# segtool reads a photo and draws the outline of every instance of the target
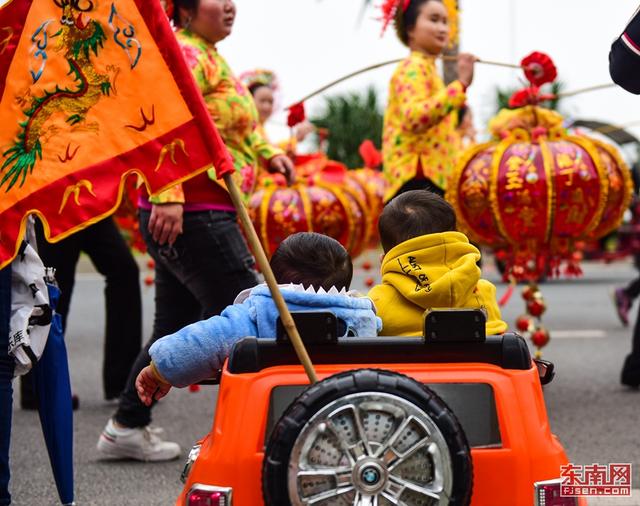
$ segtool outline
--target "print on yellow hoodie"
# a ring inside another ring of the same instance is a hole
[[[487,313],[486,333],[491,336],[507,331],[507,324],[502,320],[496,297],[496,289],[493,284],[480,278],[481,272],[476,263],[480,258],[480,251],[469,242],[464,234],[457,232],[444,232],[417,237],[404,242],[391,249],[384,257],[382,267],[382,284],[373,287],[368,294],[375,304],[378,316],[382,318],[383,324],[381,335],[394,336],[409,336],[422,335],[424,310],[431,308],[484,308]]]

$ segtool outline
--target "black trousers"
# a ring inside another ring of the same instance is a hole
[[[635,387],[640,386],[640,306],[633,331],[631,352],[626,356],[621,373],[621,382],[624,384]]]
[[[97,271],[105,277],[105,305],[106,317],[103,366],[102,374],[105,398],[110,399],[118,397],[124,389],[131,368],[141,348],[141,336],[142,314],[139,268],[121,234],[112,218],[107,218],[57,243],[52,244],[45,241],[41,223],[37,222],[38,252],[46,266],[55,267],[57,281],[62,292],[57,311],[62,317],[63,328],[66,332],[69,308],[75,282],[75,272],[80,253],[84,251],[90,258]],[[30,378],[27,377],[22,386],[23,396],[29,396]]]
[[[147,407],[140,401],[135,388],[135,381],[140,371],[150,363],[149,348],[157,340],[199,320],[218,314],[233,302],[238,293],[255,285],[257,280],[254,268],[254,262],[238,226],[235,213],[212,211],[184,213],[183,233],[179,235],[173,246],[167,244],[160,246],[153,240],[148,231],[150,212],[140,209],[140,227],[150,254],[155,259],[155,316],[152,336],[138,356],[130,374],[126,388],[121,397],[114,419],[120,424],[130,428],[147,426],[151,420],[151,407]]]
[[[639,276],[633,280],[624,288],[624,292],[633,300],[640,296],[640,276]]]

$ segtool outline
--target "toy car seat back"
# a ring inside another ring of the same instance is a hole
[[[529,350],[523,338],[516,334],[508,333],[498,336],[489,336],[483,341],[461,342],[435,341],[426,341],[420,337],[342,338],[332,345],[322,344],[307,344],[307,349],[314,364],[353,364],[456,363],[490,363],[506,369],[528,370],[532,364]],[[297,365],[299,362],[291,343],[249,337],[243,339],[235,344],[229,357],[228,370],[231,374],[254,373],[270,367],[285,365]]]

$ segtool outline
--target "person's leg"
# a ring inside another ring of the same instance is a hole
[[[623,325],[626,327],[629,323],[629,312],[631,309],[633,302],[633,297],[628,294],[627,290],[630,286],[633,290],[633,283],[625,288],[618,288],[614,290],[613,295],[613,300],[614,304],[618,317]]]
[[[131,369],[141,348],[142,317],[141,295],[138,266],[130,250],[112,218],[107,218],[86,229],[82,242],[82,248],[89,256],[99,273],[105,277],[105,308],[106,317],[103,368],[103,385],[106,399],[117,398],[124,389]]]
[[[156,261],[155,276],[155,312],[152,336],[139,353],[130,371],[128,379],[119,401],[119,405],[114,417],[117,423],[125,427],[131,428],[144,427],[150,424],[151,416],[151,407],[146,406],[140,401],[135,386],[135,381],[140,371],[149,364],[151,360],[148,351],[151,346],[157,339],[173,333],[187,325],[199,319],[199,305],[192,295],[175,277],[164,265],[162,257],[157,257],[155,249],[152,255]]]
[[[12,416],[12,383],[14,368],[14,359],[7,354],[8,343],[11,289],[11,269],[8,267],[0,271],[0,414],[0,462],[0,506],[5,506],[11,504],[11,496],[8,488],[10,477],[9,458],[10,440]]]
[[[131,372],[126,389],[121,397],[118,410],[101,435],[98,448],[103,455],[114,457],[127,457],[148,460],[166,460],[178,456],[179,448],[177,444],[151,438],[152,444],[145,443],[138,434],[143,431],[148,431],[151,409],[140,402],[135,389],[135,379],[140,370],[149,363],[148,348],[156,340],[202,318],[220,313],[226,306],[231,304],[238,293],[244,289],[255,285],[257,280],[253,268],[253,259],[240,232],[234,214],[213,212],[185,213],[182,233],[173,245],[158,246],[147,233],[149,212],[140,210],[141,228],[150,253],[156,261],[156,313],[152,338],[138,357]]]
[[[631,352],[625,359],[621,374],[621,383],[636,388],[640,386],[640,307],[635,324],[632,339],[632,345]]]
[[[640,294],[640,276],[638,276],[629,283],[624,289],[626,294],[632,301],[637,298]]]
[[[232,304],[238,294],[247,288],[255,286],[258,282],[255,270],[255,261],[249,250],[240,230],[235,213],[213,211],[204,213],[191,213],[189,226],[191,233],[185,235],[184,241],[191,260],[190,270],[184,272],[183,282],[199,302],[202,309],[202,319],[221,313],[227,306]]]
[[[126,389],[121,398],[115,420],[125,427],[141,427],[150,424],[151,408],[141,403],[135,389],[135,380],[138,374],[151,361],[147,350],[159,338],[173,333],[189,324],[222,312],[234,299],[239,292],[256,284],[256,278],[253,269],[253,259],[241,234],[234,215],[230,213],[185,213],[183,231],[173,246],[159,246],[145,233],[145,240],[156,263],[156,290],[154,326],[152,337],[138,357],[129,377]],[[145,231],[148,223],[148,212],[141,212],[141,229]]]
[[[179,456],[181,449],[176,443],[164,441],[148,427],[151,419],[151,407],[147,407],[139,400],[135,386],[135,381],[140,371],[150,363],[148,351],[151,345],[159,338],[172,333],[199,318],[200,306],[193,296],[176,277],[172,271],[182,272],[181,264],[186,261],[181,236],[176,243],[176,247],[159,247],[152,239],[147,231],[150,213],[141,209],[140,214],[140,226],[150,254],[156,262],[155,273],[155,309],[153,333],[149,341],[139,353],[131,369],[124,391],[120,397],[117,411],[108,422],[99,439],[97,449],[102,456],[112,458],[130,458],[148,461],[159,461],[170,460]]]

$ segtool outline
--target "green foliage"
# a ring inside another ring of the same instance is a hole
[[[328,130],[328,143],[327,156],[331,159],[339,161],[351,168],[362,167],[363,162],[359,154],[360,144],[365,140],[370,139],[379,150],[381,145],[383,117],[381,104],[375,88],[369,87],[364,94],[352,93],[325,98],[325,111],[320,115],[310,119],[316,127]]]
[[[508,102],[513,93],[514,93],[524,86],[508,88],[496,88],[496,114],[502,109],[510,109]],[[560,81],[554,81],[552,84],[543,86],[541,90],[541,94],[548,94],[557,95],[563,91],[565,87],[564,83]],[[541,106],[554,110],[558,112],[562,97],[556,98],[550,101],[543,102]]]

